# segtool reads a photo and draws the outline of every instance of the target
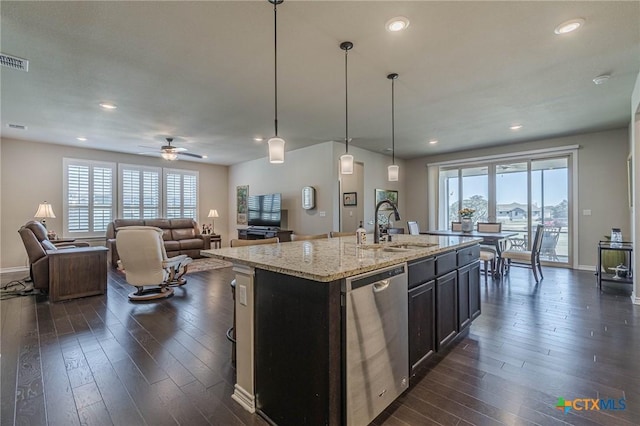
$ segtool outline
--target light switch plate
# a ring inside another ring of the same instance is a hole
[[[592,212],[591,209],[584,209],[583,212],[583,216],[591,216]]]
[[[324,211],[320,211],[319,214],[320,217],[324,217],[326,216],[326,212]]]
[[[244,306],[247,306],[247,290],[246,286],[242,285],[241,284],[238,288],[238,299],[240,304]]]

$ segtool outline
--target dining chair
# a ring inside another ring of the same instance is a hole
[[[462,231],[462,223],[458,221],[456,222],[451,222],[451,230],[454,231]]]
[[[556,250],[561,230],[561,227],[546,227],[542,239],[542,243],[540,252],[541,256],[546,256],[548,260],[552,260],[555,261],[559,260]]]
[[[501,256],[503,260],[502,265],[505,274],[507,274],[511,266],[515,266],[524,267],[532,269],[535,280],[537,284],[543,277],[540,261],[540,253],[544,231],[544,225],[537,224],[532,248],[530,251],[516,250],[509,249],[502,252]],[[540,280],[538,277],[538,272],[540,275]]]
[[[355,231],[351,232],[347,232],[331,231],[330,233],[330,237],[333,238],[338,237],[353,236],[357,235]]]
[[[498,265],[500,265],[500,260],[498,251],[495,245],[481,244],[480,259],[483,263],[485,278],[486,281],[487,277],[487,272],[490,266],[492,276],[494,276]],[[501,232],[502,223],[498,222],[477,222],[477,232],[493,233],[497,233]]]
[[[312,234],[308,235],[298,234],[292,234],[291,237],[291,241],[313,240],[316,239],[324,239],[328,238],[328,234],[324,233],[326,234]]]
[[[232,291],[233,309],[233,325],[227,330],[226,335],[227,339],[232,342],[232,365],[235,366],[236,360],[236,334],[235,330],[236,324],[235,293],[236,285],[236,280],[235,278],[229,283]],[[272,237],[274,238],[258,239],[255,240],[235,239],[230,240],[230,247],[241,247],[257,245],[275,244],[280,242],[278,237]]]
[[[409,221],[407,222],[407,226],[410,235],[419,235],[420,233],[419,229],[419,225],[417,221]]]

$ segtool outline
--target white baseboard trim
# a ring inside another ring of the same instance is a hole
[[[577,269],[580,270],[587,271],[596,272],[596,266],[594,265],[578,265]]]
[[[0,273],[7,273],[18,272],[22,272],[26,271],[27,272],[29,271],[29,267],[27,266],[22,266],[18,267],[9,267],[0,269]]]
[[[634,291],[634,293],[630,296],[633,304],[640,305],[640,297],[637,296]]]
[[[246,410],[251,413],[255,413],[255,396],[249,393],[236,383],[234,387],[234,392],[231,397],[233,399],[238,403]]]

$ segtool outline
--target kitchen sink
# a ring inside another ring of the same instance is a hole
[[[439,245],[436,243],[380,243],[378,244],[370,244],[361,246],[361,248],[369,250],[378,250],[384,252],[405,252],[422,249]]]

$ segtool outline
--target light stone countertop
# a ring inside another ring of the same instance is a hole
[[[229,248],[202,250],[202,256],[217,258],[248,266],[321,282],[328,282],[417,259],[431,256],[455,249],[479,243],[483,239],[467,237],[444,237],[425,235],[399,235],[393,235],[393,241],[376,245],[371,243],[361,247],[356,246],[355,236],[311,240]],[[397,247],[402,244],[416,244],[407,248]],[[367,234],[367,241],[373,241],[373,234]]]

